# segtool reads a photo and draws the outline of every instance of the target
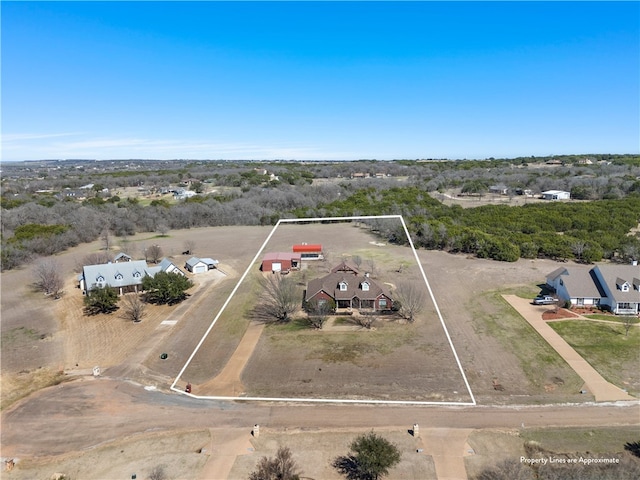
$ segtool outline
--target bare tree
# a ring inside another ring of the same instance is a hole
[[[101,242],[102,240],[103,247],[105,251],[109,251],[111,247],[111,234],[108,228],[104,228],[101,233],[100,236]]]
[[[148,259],[154,263],[158,263],[161,258],[162,258],[163,254],[162,248],[158,245],[152,245],[146,249],[145,255],[145,259]]]
[[[415,322],[415,317],[421,313],[425,306],[426,299],[424,289],[412,282],[403,282],[398,284],[396,289],[394,292],[394,302],[398,301],[399,307],[398,312],[400,316],[411,322]]]
[[[142,300],[137,293],[135,294],[129,294],[123,297],[124,306],[123,309],[123,316],[128,320],[130,320],[136,323],[140,322],[146,313],[146,303],[142,301]]]
[[[367,266],[369,270],[369,273],[372,278],[375,278],[377,275],[377,267],[375,262],[373,258],[369,258],[367,261]]]
[[[59,263],[54,260],[44,260],[36,265],[34,272],[36,279],[36,287],[48,295],[52,295],[54,299],[60,298],[60,294],[64,284],[63,278],[60,273],[61,268]]]
[[[258,463],[256,470],[249,475],[249,480],[300,480],[300,469],[293,458],[291,451],[288,447],[279,447],[277,452],[275,458],[262,457]]]
[[[105,264],[111,261],[111,256],[109,253],[101,251],[102,252],[96,252],[85,255],[82,260],[82,266],[87,265],[94,265]]]
[[[359,269],[362,263],[362,258],[358,255],[353,255],[352,257],[352,261],[356,266]]]
[[[354,315],[354,319],[357,324],[367,329],[371,329],[372,325],[376,321],[378,317],[376,315],[372,314],[357,314],[359,315]]]
[[[162,222],[157,225],[157,230],[160,234],[162,236],[166,236],[169,230],[169,226],[166,223]]]
[[[184,250],[183,254],[189,255],[193,255],[194,254],[195,246],[195,241],[193,240],[186,240],[183,245]]]
[[[156,465],[152,470],[149,475],[149,480],[166,480],[167,478],[164,465]]]
[[[308,321],[311,327],[318,329],[322,329],[324,325],[329,318],[332,308],[329,303],[317,303],[311,307],[308,313]]]
[[[266,313],[270,316],[281,322],[286,322],[290,320],[290,316],[297,310],[300,302],[300,295],[295,280],[287,276],[273,274],[263,278],[261,285],[264,291],[262,296]]]
[[[582,256],[586,247],[586,243],[585,242],[581,240],[577,240],[571,244],[571,249],[574,254],[581,263],[582,260]]]
[[[630,329],[635,322],[636,317],[631,315],[625,315],[622,317],[622,321],[625,329],[625,337],[627,337],[630,330]]]

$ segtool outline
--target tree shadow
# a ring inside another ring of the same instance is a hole
[[[332,466],[336,469],[349,480],[373,480],[372,476],[366,472],[363,472],[355,456],[351,455],[347,456],[342,456],[338,457],[333,461]]]
[[[626,451],[628,451],[633,455],[637,457],[640,457],[640,441],[635,441],[637,442],[627,442],[624,447]]]

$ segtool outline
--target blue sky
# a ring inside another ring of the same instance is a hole
[[[215,2],[1,2],[2,41],[2,157],[5,161],[52,158],[130,159],[135,158],[351,160],[355,159],[476,158],[592,153],[638,153],[640,148],[640,3],[634,2]]]

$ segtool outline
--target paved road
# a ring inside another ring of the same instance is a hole
[[[585,360],[558,334],[542,319],[542,309],[538,306],[532,305],[527,299],[523,299],[514,295],[503,295],[506,301],[510,303],[528,322],[571,367],[585,382],[587,388],[595,397],[596,401],[636,400],[620,388],[608,382]]]

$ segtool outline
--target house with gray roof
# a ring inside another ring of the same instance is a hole
[[[310,281],[307,286],[305,297],[305,302],[320,306],[328,304],[333,305],[338,309],[344,308],[374,311],[387,311],[392,309],[393,301],[387,288],[371,279],[368,273],[361,274],[356,267],[343,262],[332,270],[330,274]]]
[[[573,306],[597,306],[607,309],[616,314],[636,315],[640,313],[640,267],[636,265],[612,265],[606,264],[593,267],[581,266],[562,267],[555,270],[547,276],[547,284],[556,291],[559,298],[565,301],[569,300]]]
[[[209,270],[216,268],[219,262],[217,260],[210,258],[200,258],[195,256],[188,259],[185,263],[185,269],[194,274],[203,273]]]
[[[109,286],[117,289],[119,294],[131,292],[137,292],[141,290],[142,281],[145,276],[154,276],[156,272],[152,268],[148,266],[144,260],[135,261],[84,266],[82,272],[78,278],[80,288],[84,294],[88,293],[91,289]]]
[[[152,267],[148,267],[149,271],[154,275],[160,271],[168,273],[176,273],[183,276],[186,276],[186,274],[170,260],[166,257],[157,265]]]

